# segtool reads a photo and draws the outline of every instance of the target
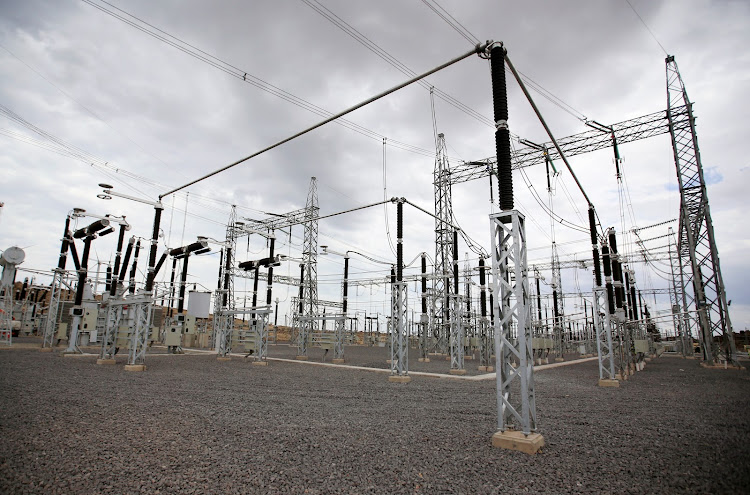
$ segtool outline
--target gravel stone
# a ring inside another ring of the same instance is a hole
[[[36,349],[0,349],[0,493],[27,494],[111,493],[209,494],[280,493],[333,494],[453,493],[748,493],[750,485],[750,373],[745,370],[707,370],[694,361],[666,355],[654,360],[618,388],[599,388],[596,360],[535,372],[539,429],[547,445],[535,456],[492,448],[489,440],[496,428],[495,380],[474,381],[414,376],[410,384],[388,383],[387,373],[317,366],[298,362],[271,361],[267,367],[258,367],[241,358],[219,363],[214,354],[148,355],[146,373],[124,372],[125,356],[117,356],[117,366],[96,366],[96,357],[63,358],[59,352],[41,353]],[[387,348],[347,346],[347,364],[387,368]],[[447,372],[450,362],[417,363],[414,358],[409,370]],[[269,345],[269,357],[294,358],[296,347]],[[321,361],[322,351],[311,348],[310,361]],[[470,374],[476,374],[477,361],[466,361]]]

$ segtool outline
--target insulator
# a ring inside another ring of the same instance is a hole
[[[109,292],[111,287],[112,281],[112,267],[108,266],[106,267],[105,284],[105,292]]]
[[[596,286],[601,288],[602,284],[602,278],[600,258],[599,251],[595,246],[592,251],[593,256],[594,270]]]
[[[514,208],[511,164],[510,135],[507,124],[508,118],[508,104],[505,71],[505,49],[501,46],[496,46],[491,51],[490,57],[493,100],[494,119],[496,124],[495,140],[497,160],[498,196],[499,205],[502,210],[509,210]]]
[[[606,244],[602,246],[602,254],[603,266],[604,274],[607,279],[610,279],[612,275],[612,270],[610,257],[609,252],[609,248]]]
[[[426,257],[424,252],[421,257],[421,290],[422,296],[421,298],[422,314],[427,314],[427,281],[426,270],[427,272],[426,263]]]
[[[124,258],[118,278],[118,280],[124,280],[126,273],[127,267],[129,263],[135,241],[135,237],[131,237],[128,243],[125,254]]]
[[[614,289],[611,282],[607,282],[606,285],[609,314],[612,315],[615,313],[615,309],[616,307],[615,302]]]
[[[480,292],[480,310],[482,318],[486,318],[487,313],[486,310],[486,284],[485,265],[484,258],[480,256],[479,261]]]
[[[459,295],[459,284],[458,261],[458,231],[454,229],[453,234],[453,267],[454,289],[454,294]]]
[[[391,269],[391,284],[395,284],[397,279],[396,278],[396,274],[395,267],[392,266]]]
[[[344,259],[344,272],[343,289],[342,312],[345,316],[347,314],[348,304],[348,284],[349,262],[349,258],[347,254]]]
[[[153,272],[155,278],[158,273],[163,265],[167,257],[167,252],[165,251],[160,258],[155,267]]]
[[[93,234],[100,231],[109,226],[110,222],[106,219],[101,219],[92,223],[86,227],[78,229],[73,235],[73,239],[80,239]]]
[[[598,245],[597,228],[596,230],[595,211],[593,206],[590,206],[588,211],[591,242],[592,246]]]
[[[273,267],[275,262],[274,253],[275,241],[275,237],[269,237],[269,257],[272,261],[268,266],[267,289],[266,300],[266,304],[270,305],[272,301],[272,295],[273,273]]]
[[[183,309],[184,309],[185,289],[188,271],[189,256],[185,256],[184,259],[182,268],[180,288],[179,293],[177,315],[182,314]]]
[[[633,319],[638,321],[639,317],[639,307],[638,300],[636,297],[636,290],[634,285],[632,286],[631,287],[631,296],[633,303],[632,302],[633,314]]]
[[[69,215],[66,219],[64,232],[63,237],[61,243],[60,253],[58,263],[58,268],[64,271],[66,263],[69,239],[70,217]]]
[[[611,229],[609,233],[609,243],[611,250],[613,254],[618,252],[617,250],[616,237],[614,229]]]
[[[303,313],[303,294],[304,294],[303,290],[304,286],[304,271],[305,265],[300,263],[300,281],[298,301],[298,305],[299,307],[298,311],[301,316]]]
[[[398,200],[397,205],[397,259],[396,268],[397,272],[396,276],[399,283],[403,280],[403,202]]]
[[[68,237],[68,246],[71,253],[74,264],[75,269],[76,271],[80,270],[80,263],[75,243],[72,238]]]

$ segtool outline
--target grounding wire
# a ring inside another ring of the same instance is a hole
[[[631,0],[625,0],[635,14],[644,26],[654,40],[659,46],[665,55],[669,55],[664,47],[656,37],[652,30],[648,26],[645,21],[637,11],[630,1]]]

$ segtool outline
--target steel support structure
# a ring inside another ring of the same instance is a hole
[[[556,242],[552,242],[551,266],[552,274],[551,284],[553,299],[554,320],[553,321],[553,349],[557,359],[562,360],[563,358],[565,344],[564,331],[564,315],[561,270]]]
[[[317,178],[312,176],[307,197],[304,215],[303,265],[302,296],[302,315],[299,319],[300,325],[300,333],[298,339],[298,356],[307,356],[307,347],[309,336],[318,329],[317,253],[318,247],[318,222],[319,212],[317,186]]]
[[[680,210],[680,232],[678,240],[678,250],[685,283],[692,284],[693,300],[698,313],[698,322],[702,337],[703,357],[707,364],[714,364],[713,338],[715,334],[722,335],[724,358],[729,363],[736,364],[736,350],[721,271],[697,137],[692,107],[673,55],[665,59],[666,65],[667,93],[668,108],[667,112],[681,199]],[[689,286],[683,285],[683,292],[689,292]],[[679,111],[682,106],[687,111]]]
[[[0,345],[5,345],[10,346],[12,343],[12,330],[13,318],[12,316],[14,303],[13,300],[13,286],[12,284],[0,289],[0,310],[2,313],[0,316]]]
[[[55,337],[60,303],[61,299],[62,283],[65,276],[65,270],[57,268],[53,273],[53,278],[50,290],[50,300],[45,323],[42,348],[53,348],[55,343]]]
[[[343,314],[335,319],[335,329],[334,350],[334,354],[333,359],[342,360],[344,359],[345,326],[346,320],[347,320],[346,315]]]
[[[237,221],[236,206],[232,205],[226,231],[225,241],[222,253],[223,258],[220,263],[219,278],[214,307],[214,331],[215,347],[218,357],[225,359],[231,350],[235,316],[233,312],[236,308],[234,298],[234,286],[236,245],[237,241]]]
[[[613,380],[616,379],[616,371],[613,347],[612,324],[607,306],[607,296],[604,287],[599,286],[595,286],[593,292],[594,328],[596,339],[599,373],[599,379]]]
[[[441,353],[447,352],[448,344],[448,336],[452,319],[449,297],[452,291],[450,282],[453,272],[454,247],[453,240],[453,230],[451,226],[453,222],[451,183],[451,173],[444,134],[440,133],[438,138],[433,176],[435,211],[435,260],[433,286],[432,322],[433,326],[432,330],[435,340],[436,350]]]
[[[392,284],[391,295],[391,330],[390,334],[391,360],[390,366],[391,376],[396,376],[403,377],[408,376],[408,338],[407,317],[408,313],[407,290],[407,282],[396,282]]]
[[[516,210],[508,210],[490,215],[492,249],[491,253],[493,293],[497,295],[494,301],[496,317],[494,331],[496,356],[497,384],[498,430],[503,431],[511,429],[521,430],[526,436],[536,431],[536,416],[533,368],[531,301],[529,291],[524,216]],[[520,389],[517,396],[510,391],[514,382],[519,382]],[[512,362],[518,364],[514,369]]]
[[[463,297],[457,294],[451,294],[449,297],[450,311],[450,332],[449,336],[450,356],[450,370],[464,370],[464,353],[465,331],[463,308]]]

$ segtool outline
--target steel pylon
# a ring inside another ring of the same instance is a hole
[[[681,200],[680,209],[678,247],[680,267],[682,271],[682,289],[696,309],[702,344],[703,357],[707,364],[714,364],[713,336],[717,334],[723,337],[723,349],[726,362],[736,363],[736,350],[719,260],[698,143],[692,107],[673,55],[665,59],[666,66],[668,108],[667,112]],[[690,292],[688,285],[692,285],[692,298]],[[688,111],[679,111],[684,106]]]

